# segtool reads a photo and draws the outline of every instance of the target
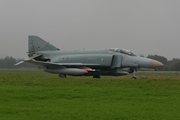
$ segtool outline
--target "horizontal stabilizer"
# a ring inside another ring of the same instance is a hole
[[[23,61],[21,61],[17,63],[13,66],[16,66],[21,64],[25,62]]]
[[[15,64],[14,66],[17,66],[25,62],[31,61],[33,59],[37,57],[42,56],[41,54],[39,55],[35,55],[31,57],[27,58],[24,59]]]

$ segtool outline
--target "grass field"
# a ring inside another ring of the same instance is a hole
[[[137,80],[130,79],[132,75],[117,77],[103,77],[100,79],[94,79],[90,77],[73,77],[69,76],[65,79],[62,79],[55,75],[36,70],[0,70],[0,120],[70,120],[122,120],[175,120],[180,119],[180,74],[172,72],[146,72],[140,73]]]

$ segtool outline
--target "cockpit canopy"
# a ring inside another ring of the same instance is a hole
[[[125,54],[131,56],[137,56],[129,50],[125,49],[115,48],[111,48],[108,50],[115,52]]]

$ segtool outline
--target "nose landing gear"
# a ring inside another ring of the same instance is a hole
[[[137,79],[137,75],[138,73],[136,69],[133,69],[134,73],[133,77],[130,79]]]

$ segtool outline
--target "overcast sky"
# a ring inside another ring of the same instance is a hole
[[[138,55],[143,54],[146,56],[150,54],[153,55],[155,54],[164,56],[170,60],[173,58],[180,58],[180,0],[0,0],[0,58],[7,56],[11,56],[17,58],[23,58],[27,57],[28,41],[28,35],[36,35],[49,42],[59,48],[65,50],[84,49],[82,48],[88,49],[119,48],[129,49]]]

